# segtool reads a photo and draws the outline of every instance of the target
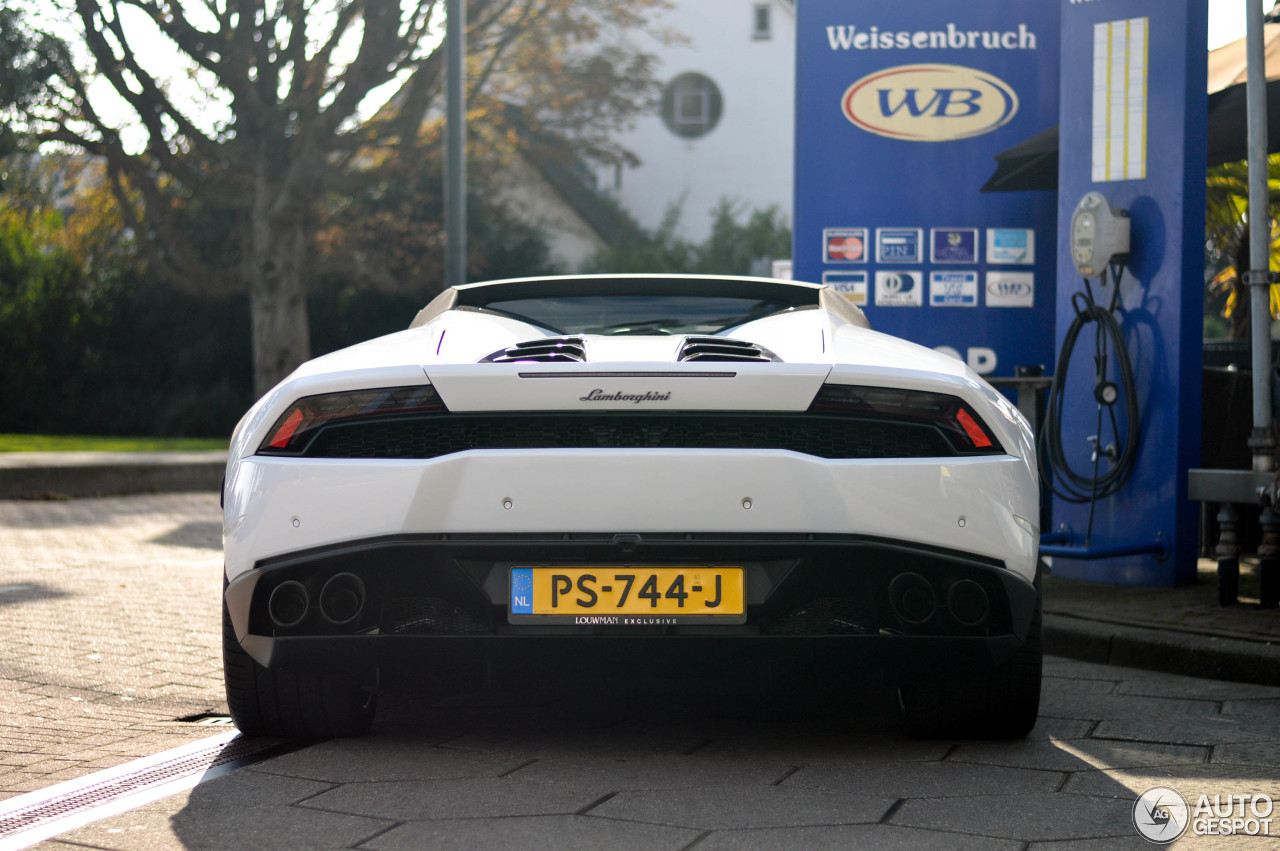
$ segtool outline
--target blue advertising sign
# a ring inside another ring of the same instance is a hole
[[[961,355],[979,372],[1010,376],[1017,365],[1053,365],[1054,289],[1056,202],[1052,192],[981,193],[998,153],[1058,123],[1059,3],[1054,0],[903,0],[890,4],[869,0],[805,0],[797,5],[797,72],[793,275],[799,280],[822,281],[832,272],[858,262],[867,274],[846,285],[859,286],[872,327]]]

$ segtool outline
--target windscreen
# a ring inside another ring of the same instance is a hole
[[[571,295],[552,297],[497,300],[480,305],[480,309],[492,311],[543,327],[556,334],[639,335],[698,334],[714,334],[755,319],[795,308],[791,302],[750,297],[656,294],[652,295]]]

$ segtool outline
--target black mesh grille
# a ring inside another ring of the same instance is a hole
[[[392,634],[419,635],[484,635],[492,632],[489,626],[459,606],[446,600],[433,597],[408,597],[389,601],[384,615],[385,631]]]
[[[769,624],[763,631],[768,634],[789,635],[845,635],[876,633],[876,621],[874,608],[868,600],[842,597],[838,598],[821,598],[810,601]]]
[[[825,458],[877,458],[944,457],[961,454],[939,427],[929,424],[803,413],[756,414],[736,413],[692,414],[448,414],[337,424],[324,428],[302,454],[306,457],[351,458],[430,458],[471,449],[618,448],[782,449]]]

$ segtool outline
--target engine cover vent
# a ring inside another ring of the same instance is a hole
[[[730,362],[760,362],[781,361],[779,357],[768,349],[753,343],[711,336],[687,336],[677,355],[677,361]]]
[[[493,353],[480,360],[481,363],[544,362],[548,363],[565,362],[586,362],[585,344],[583,338],[578,336],[565,336],[524,342]]]

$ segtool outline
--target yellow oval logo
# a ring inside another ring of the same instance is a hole
[[[915,64],[884,69],[861,78],[847,89],[842,98],[842,111],[851,122],[862,129],[885,137],[909,141],[940,142],[969,138],[990,132],[1008,123],[1018,111],[1019,102],[1016,93],[1008,84],[992,74],[967,67],[941,64]]]

